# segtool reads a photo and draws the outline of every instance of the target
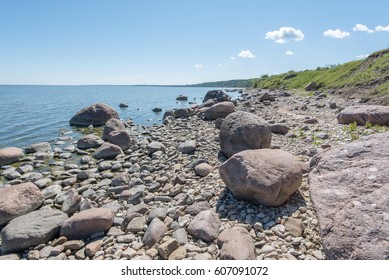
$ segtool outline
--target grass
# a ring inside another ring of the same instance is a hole
[[[281,88],[291,90],[303,91],[305,86],[312,82],[316,82],[318,90],[332,89],[341,90],[348,89],[351,91],[356,87],[362,88],[372,94],[378,94],[382,95],[389,94],[389,48],[372,54],[368,58],[361,60],[349,62],[341,65],[333,65],[325,67],[319,67],[315,70],[307,70],[298,72],[292,71],[282,74],[269,76],[265,75],[260,78],[254,83],[254,87],[258,88],[277,89]]]

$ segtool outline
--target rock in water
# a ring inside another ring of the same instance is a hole
[[[289,153],[281,150],[262,149],[258,150],[247,150],[236,154],[221,165],[219,169],[219,173],[227,188],[232,192],[236,199],[249,201],[253,203],[268,206],[280,206],[298,189],[302,181],[302,170],[301,165],[297,158]]]
[[[337,117],[340,124],[347,124],[355,122],[359,125],[366,125],[367,122],[374,125],[384,125],[389,126],[389,106],[367,105],[359,105],[357,106],[350,107],[341,111]]]
[[[235,112],[235,107],[234,103],[230,102],[220,102],[208,108],[204,113],[204,115],[205,119],[210,120],[215,120],[219,118],[224,118],[228,116],[230,114],[234,112]]]
[[[270,148],[271,142],[271,130],[266,121],[252,113],[246,112],[236,112],[231,114],[223,121],[219,135],[219,139],[222,153],[228,157],[230,157],[234,154],[243,151],[243,150],[254,149]]]
[[[69,239],[82,239],[90,237],[92,234],[106,231],[112,226],[114,218],[114,214],[110,209],[106,208],[93,208],[91,209],[85,210],[75,214],[64,222],[61,228],[60,235],[65,237]]]
[[[221,250],[220,255],[220,259],[225,260],[255,260],[255,254],[254,252],[255,248],[254,241],[249,232],[245,228],[237,226],[234,226],[223,231],[219,236],[217,242],[218,245]]]
[[[106,123],[104,127],[102,138],[103,140],[107,140],[108,138],[108,136],[111,132],[121,130],[125,130],[125,126],[124,125],[119,119],[115,118],[110,118]]]
[[[220,224],[220,220],[217,214],[213,211],[209,210],[206,210],[201,212],[197,215],[195,217],[191,222],[188,227],[188,231],[191,235],[195,237],[203,240],[207,242],[210,242],[217,238],[218,236]]]
[[[29,146],[25,148],[25,152],[26,154],[39,152],[50,151],[51,149],[51,147],[49,143],[47,142],[43,142],[39,143],[36,143]]]
[[[188,99],[188,97],[187,96],[179,95],[176,99],[176,100],[181,101],[187,101]]]
[[[16,218],[9,222],[5,228],[1,231],[1,235],[2,245],[1,243],[2,254],[13,252],[18,252],[40,244],[44,244],[58,236],[62,224],[67,218],[66,214],[58,210],[53,210],[49,207],[44,209],[38,210]]]
[[[109,143],[104,143],[102,146],[97,149],[93,155],[96,159],[102,159],[100,158],[107,159],[112,159],[116,157],[118,155],[123,154],[123,152],[119,146]]]
[[[28,182],[0,189],[0,226],[5,224],[9,221],[15,218],[26,214],[36,209],[44,203],[44,199],[38,187],[32,183]]]
[[[381,134],[372,135],[351,143],[331,149],[317,155],[312,161],[313,168],[309,175],[309,185],[310,195],[318,217],[325,255],[329,259],[388,259],[389,253],[389,182],[389,175],[387,171],[389,167],[389,132]]]
[[[108,120],[112,118],[119,119],[119,115],[114,109],[107,105],[102,103],[98,103],[85,108],[76,113],[69,121],[70,125],[78,126],[83,127],[87,127],[91,125],[96,126],[101,126],[105,125]]]
[[[7,147],[9,148],[0,149],[0,166],[8,165],[16,162],[20,160],[23,156],[23,150],[19,148],[13,147]]]
[[[230,101],[230,97],[224,91],[220,90],[211,90],[210,92],[209,90],[203,100],[203,103],[207,102],[208,100],[212,100],[216,102]]]
[[[84,149],[95,148],[100,146],[105,142],[98,136],[93,134],[89,134],[81,138],[77,141],[77,147],[80,149]]]

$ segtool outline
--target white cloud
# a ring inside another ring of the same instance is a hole
[[[236,58],[232,56],[230,58],[231,60],[235,60]]]
[[[358,31],[370,33],[372,33],[375,31],[370,29],[365,25],[361,24],[356,24],[353,28],[352,30],[357,32]]]
[[[245,50],[241,51],[238,55],[239,57],[246,58],[251,58],[251,59],[255,58],[255,55],[252,54],[250,50]]]
[[[338,39],[342,39],[350,36],[350,34],[349,32],[341,31],[340,29],[332,30],[330,29],[326,31],[322,34],[326,37],[334,38]]]
[[[200,69],[200,68],[204,68],[204,65],[202,64],[195,64],[194,67]]]
[[[368,57],[370,55],[368,54],[360,54],[362,55],[357,55],[356,58],[359,59],[363,59]]]
[[[286,55],[290,56],[293,55],[295,54],[291,51],[289,50],[285,52],[285,56]]]
[[[291,40],[300,41],[304,39],[304,35],[300,29],[296,29],[291,27],[282,27],[278,30],[272,31],[270,31],[266,33],[264,38],[267,39],[273,40],[277,43],[281,43],[280,44],[289,42]]]
[[[219,64],[216,66],[220,67],[224,67],[224,65],[223,64]]]
[[[375,31],[379,32],[377,31],[382,31],[389,32],[389,25],[385,26],[383,26],[379,25],[375,27]]]

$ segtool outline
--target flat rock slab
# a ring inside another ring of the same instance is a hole
[[[33,211],[43,204],[44,198],[41,192],[37,186],[32,183],[28,182],[0,189],[0,225],[4,225],[9,221],[15,218],[23,215]]]
[[[359,125],[366,125],[367,122],[374,125],[389,125],[389,106],[369,105],[360,105],[356,106],[349,107],[341,111],[337,117],[340,124],[347,124],[355,122]]]
[[[255,260],[255,252],[254,254],[255,246],[254,241],[249,232],[245,228],[237,226],[224,230],[219,236],[217,242],[218,246],[221,248],[220,259],[225,260]]]
[[[61,228],[60,235],[64,236],[68,239],[82,239],[90,237],[93,233],[103,232],[107,231],[112,226],[114,218],[114,214],[110,209],[104,208],[91,208],[93,209],[88,209],[75,214],[64,222]]]
[[[389,133],[387,133],[372,135],[339,147],[330,150],[317,155],[311,162],[313,168],[309,175],[309,185],[310,195],[318,216],[325,254],[328,259],[389,259],[389,172]]]
[[[257,150],[245,150],[234,155],[220,166],[219,171],[220,175],[226,186],[233,194],[236,199],[249,201],[255,204],[267,206],[280,206],[298,189],[302,181],[302,170],[301,165],[297,158],[288,152],[280,150],[263,149]]]
[[[0,166],[8,165],[16,162],[20,160],[23,156],[23,150],[19,148],[13,147],[7,147],[9,148],[0,149]]]
[[[14,219],[8,223],[6,227],[1,231],[1,235],[2,245],[1,243],[2,254],[5,254],[13,252],[19,252],[29,248],[40,244],[44,244],[58,236],[61,226],[68,216],[64,213],[58,210],[53,210],[50,208],[43,209],[32,212]]]

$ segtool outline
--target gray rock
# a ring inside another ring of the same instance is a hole
[[[230,157],[234,154],[245,150],[256,149],[269,148],[271,144],[271,131],[269,125],[261,118],[249,112],[236,112],[228,116],[223,122],[219,135],[219,139],[222,153],[228,157]]]
[[[203,100],[203,103],[205,103],[209,100],[210,100],[214,101],[218,103],[218,102],[229,101],[230,99],[229,95],[224,91],[220,90],[211,90],[210,92],[209,90]]]
[[[197,165],[194,167],[194,171],[197,172],[195,173],[201,177],[206,177],[208,175],[213,171],[213,167],[206,163],[202,163]]]
[[[125,108],[129,107],[129,105],[125,103],[120,103],[119,106],[121,108]]]
[[[195,140],[188,140],[183,143],[179,144],[177,148],[178,151],[184,154],[188,154],[193,152],[196,148],[196,144],[197,145]]]
[[[317,84],[315,82],[311,82],[303,88],[307,91],[313,91],[317,89]]]
[[[136,233],[144,230],[144,228],[146,224],[146,220],[145,216],[139,216],[141,217],[136,217],[131,220],[128,225],[126,231],[127,233],[128,231],[131,232]]]
[[[121,172],[123,173],[119,173],[114,177],[112,178],[111,185],[115,187],[115,186],[119,186],[128,185],[130,181],[130,178],[128,173],[126,172]]]
[[[58,236],[62,224],[67,219],[67,215],[60,211],[47,208],[32,212],[14,219],[8,223],[6,227],[2,229],[1,233],[2,247],[1,245],[2,253],[3,254],[14,252],[18,252],[40,244],[44,244]]]
[[[309,187],[310,195],[318,217],[324,251],[328,259],[388,259],[389,253],[388,241],[389,237],[389,221],[388,217],[389,209],[389,176],[387,171],[389,167],[389,132],[372,135],[351,143],[328,150],[316,155],[311,162],[313,168],[309,175]]]
[[[190,223],[188,227],[188,232],[193,236],[207,242],[210,242],[217,238],[219,231],[220,224],[220,220],[217,214],[210,210],[206,210],[201,212],[197,215],[195,217]]]
[[[38,188],[42,189],[48,186],[52,181],[50,178],[46,177],[46,178],[41,179],[34,182],[34,183]]]
[[[193,109],[189,108],[180,108],[175,110],[174,111],[174,117],[177,118],[186,118],[193,115],[194,112]]]
[[[8,187],[0,188],[0,226],[5,224],[11,220],[18,217],[26,214],[36,209],[43,204],[44,198],[41,193],[38,187],[31,183],[23,183],[21,184],[15,185]]]
[[[162,240],[163,237],[168,230],[168,229],[165,223],[160,220],[160,219],[156,217],[154,218],[153,218],[146,231],[142,240],[142,241],[146,247],[147,246],[150,248],[155,244]]]
[[[247,150],[236,154],[220,166],[219,171],[220,175],[226,186],[233,194],[235,198],[249,201],[253,203],[268,206],[278,206],[283,204],[299,187],[302,181],[302,170],[301,165],[297,158],[289,153],[281,150],[261,149],[259,150]]]
[[[148,145],[148,154],[149,156],[153,154],[154,152],[159,151],[165,152],[166,148],[165,147],[162,143],[154,141],[149,144]]]
[[[111,143],[120,147],[123,151],[129,149],[131,145],[132,140],[130,136],[127,131],[123,130],[117,130],[110,132],[107,137],[107,141],[110,143]]]
[[[104,127],[102,138],[103,140],[107,140],[108,138],[108,136],[111,132],[121,130],[125,130],[125,125],[117,118],[110,118],[106,123]]]
[[[87,107],[83,109],[78,112],[70,119],[69,124],[75,126],[87,127],[91,125],[96,126],[101,126],[105,125],[108,120],[112,118],[119,119],[119,115],[114,109],[107,105],[102,103],[98,103]]]
[[[99,147],[105,142],[98,136],[93,134],[89,134],[81,138],[77,141],[77,148],[82,149],[86,149]]]
[[[158,252],[162,259],[167,260],[172,252],[179,248],[179,246],[178,241],[172,238],[167,241],[161,244],[158,248]]]
[[[8,165],[14,163],[18,161],[22,158],[24,154],[22,149],[14,147],[7,147],[9,148],[0,149],[0,166],[3,166]]]
[[[181,101],[187,101],[188,99],[188,97],[187,96],[179,95],[176,99],[176,100]]]
[[[114,215],[110,209],[100,208],[93,208],[86,210],[82,211],[75,214],[64,222],[61,228],[60,235],[65,237],[69,239],[82,239],[87,238],[96,233],[101,232],[105,232],[113,225]]]
[[[97,149],[93,155],[96,159],[112,159],[121,154],[123,154],[123,152],[121,148],[116,145],[109,143],[105,143]]]
[[[389,126],[389,106],[369,105],[359,105],[357,106],[349,107],[342,110],[339,114],[337,118],[340,124],[347,124],[355,122],[359,125],[366,125],[367,122],[374,125],[384,125]]]
[[[51,147],[49,143],[47,142],[43,142],[39,143],[33,144],[25,148],[25,153],[27,154],[39,152],[50,151],[51,149]]]
[[[75,189],[71,189],[66,193],[66,197],[63,202],[61,210],[66,213],[70,215],[75,213],[79,210],[82,198]]]
[[[249,232],[245,228],[237,226],[233,227],[225,230],[218,236],[217,243],[220,249],[221,247],[220,258],[222,260],[255,260],[255,254],[254,252],[255,248],[254,241]]]
[[[302,236],[303,232],[303,224],[301,220],[300,219],[288,218],[285,222],[285,229],[295,237],[297,237]]]
[[[167,214],[168,208],[164,207],[157,207],[159,208],[152,209],[148,215],[148,222],[152,221],[154,218],[158,218],[163,221],[165,218]]]
[[[208,210],[211,208],[209,202],[207,201],[198,201],[200,202],[196,202],[191,205],[187,206],[185,209],[185,213],[192,215],[190,216],[195,216],[201,212],[207,210]]]
[[[187,233],[185,229],[183,228],[179,228],[173,232],[172,237],[177,240],[180,245],[184,245],[188,243]]]
[[[280,124],[272,124],[271,126],[270,124],[270,129],[272,133],[276,134],[285,135],[288,133],[289,129],[286,125]]]
[[[208,108],[204,113],[204,115],[205,119],[210,120],[215,120],[219,118],[224,118],[228,116],[230,114],[234,112],[235,112],[235,105],[231,102],[220,102]]]
[[[44,198],[47,199],[53,198],[59,194],[61,192],[62,188],[61,186],[57,185],[52,185],[46,188],[41,192]]]

